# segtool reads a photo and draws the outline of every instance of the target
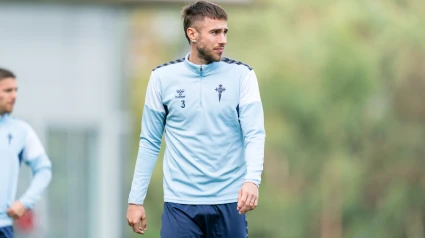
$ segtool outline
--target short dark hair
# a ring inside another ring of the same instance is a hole
[[[10,71],[6,69],[0,68],[0,80],[2,80],[8,78],[16,78],[16,76]]]
[[[193,25],[195,21],[202,20],[206,17],[213,19],[222,20],[227,20],[227,14],[223,8],[216,4],[210,2],[204,1],[196,1],[185,6],[182,11],[183,24],[184,28],[185,35],[190,44],[190,40],[187,34],[187,29]]]

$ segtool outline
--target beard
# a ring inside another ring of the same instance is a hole
[[[9,114],[13,111],[9,109],[4,108],[6,109],[1,109],[0,107],[0,116],[3,116],[5,114]]]
[[[221,54],[217,55],[213,54],[213,51],[208,49],[204,46],[202,45],[198,45],[197,47],[198,55],[199,57],[204,59],[207,63],[213,62],[217,62],[221,60]]]
[[[0,115],[7,114],[8,114],[12,113],[13,109],[13,107],[7,107],[3,108],[0,108]]]

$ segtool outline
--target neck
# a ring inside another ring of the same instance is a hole
[[[195,45],[196,44],[192,44],[191,51],[188,59],[191,63],[199,65],[207,64],[211,63],[211,62],[204,59],[205,58],[200,57]]]

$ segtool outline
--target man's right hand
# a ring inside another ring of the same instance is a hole
[[[146,230],[147,225],[146,218],[145,210],[143,206],[144,205],[130,204],[128,206],[127,215],[127,219],[129,226],[131,226],[134,232],[143,235],[145,230]],[[140,228],[140,221],[142,225]]]

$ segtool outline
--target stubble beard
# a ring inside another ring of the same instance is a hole
[[[2,100],[4,102],[0,102],[0,115],[9,114],[13,112],[14,107],[13,103],[12,105],[10,105],[6,103]]]
[[[222,56],[220,54],[217,56],[214,55],[212,50],[207,49],[206,47],[198,46],[197,45],[197,49],[199,57],[205,60],[207,64],[213,62],[218,62],[220,61]]]
[[[0,108],[0,116],[2,116],[2,115],[11,113],[12,111],[6,108]]]
[[[0,111],[0,115],[8,114],[12,113],[13,109],[13,106],[12,108],[4,107],[6,108],[1,108]]]

